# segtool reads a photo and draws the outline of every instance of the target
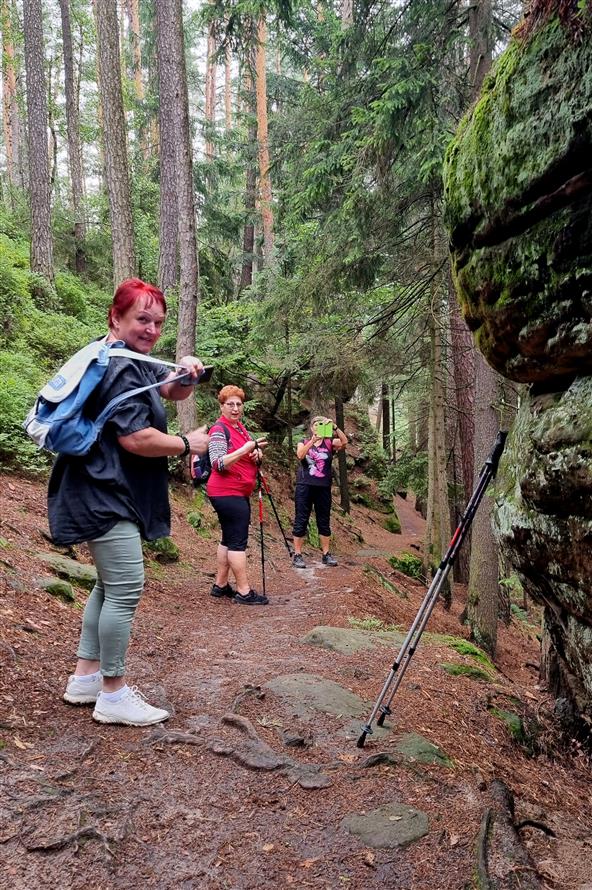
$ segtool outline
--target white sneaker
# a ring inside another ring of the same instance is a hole
[[[166,710],[150,706],[136,686],[129,688],[122,698],[116,702],[105,699],[104,695],[99,695],[92,716],[95,721],[105,723],[123,724],[133,726],[144,726],[159,723],[169,718],[170,714]]]
[[[75,675],[71,675],[68,680],[66,690],[63,696],[64,701],[74,704],[92,704],[96,702],[98,694],[102,691],[102,677],[89,681],[84,681]]]

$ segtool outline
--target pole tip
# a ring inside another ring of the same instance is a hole
[[[363,748],[364,746],[367,734],[364,730],[358,739],[355,745],[359,748]]]

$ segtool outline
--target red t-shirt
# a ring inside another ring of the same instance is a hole
[[[251,460],[249,455],[245,455],[222,472],[217,469],[216,462],[212,462],[212,472],[207,482],[206,487],[207,494],[212,497],[235,496],[250,496],[254,490],[256,484],[257,470],[256,464]],[[230,434],[230,441],[228,445],[228,454],[240,449],[248,441],[252,439],[243,424],[239,422],[236,428],[223,417],[220,417],[213,426],[219,426],[224,425]]]

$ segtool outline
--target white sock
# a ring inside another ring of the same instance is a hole
[[[114,692],[108,693],[103,691],[101,694],[101,698],[108,701],[115,702],[119,701],[129,690],[127,684]]]
[[[103,678],[100,671],[96,672],[88,675],[75,675],[77,681],[88,682],[95,682]]]

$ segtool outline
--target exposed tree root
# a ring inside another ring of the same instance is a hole
[[[62,849],[73,842],[75,853],[79,848],[78,841],[83,838],[91,838],[100,840],[109,856],[113,856],[114,852],[109,845],[109,841],[113,839],[102,833],[94,826],[86,826],[71,833],[55,839],[51,841],[44,842],[37,844],[24,844],[25,848],[30,852],[36,851],[47,852]]]
[[[535,865],[520,839],[514,819],[514,801],[512,793],[502,781],[494,780],[489,787],[493,805],[484,813],[477,841],[477,866],[479,890],[541,890],[542,885]]]
[[[205,740],[191,733],[174,730],[167,730],[161,725],[156,725],[149,735],[144,741],[144,745],[151,745],[160,743],[175,744],[186,744],[198,746],[205,746]]]

